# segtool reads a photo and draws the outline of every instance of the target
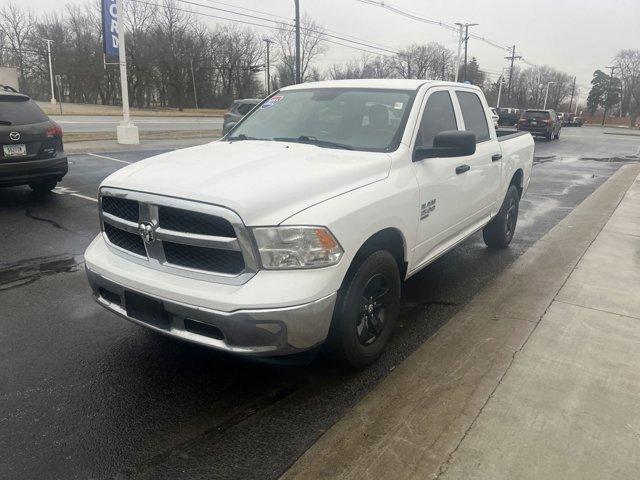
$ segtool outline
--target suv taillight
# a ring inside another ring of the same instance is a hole
[[[61,126],[54,122],[54,125],[46,130],[46,135],[48,138],[55,137],[63,137],[63,132]]]
[[[231,114],[228,112],[226,112],[223,117],[225,119],[227,119],[231,117]]]
[[[550,119],[546,119],[542,121],[547,125],[551,125],[552,124],[552,120]]]

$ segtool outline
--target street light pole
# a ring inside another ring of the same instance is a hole
[[[52,105],[56,105],[56,101],[54,91],[54,79],[52,69],[51,47],[51,43],[54,41],[50,39],[46,39],[42,38],[47,44],[48,58],[50,78],[51,88],[51,96],[50,101]]]
[[[295,6],[295,58],[295,83],[297,84],[301,83],[301,62],[300,39],[300,13],[299,0],[294,0]]]
[[[545,96],[543,110],[546,110],[547,103],[549,90],[550,85],[557,83],[554,81],[552,81],[547,83],[546,91]]]
[[[611,73],[610,75],[610,79],[605,99],[604,110],[602,120],[602,126],[606,125],[605,124],[606,115],[608,107],[609,99],[612,85],[614,70],[618,67],[614,66],[608,66],[607,69],[610,69]]]
[[[499,79],[499,88],[497,100],[496,108],[499,108],[500,107],[500,103],[501,97],[502,87],[504,83],[504,78],[503,80],[502,75]]]
[[[193,61],[194,60],[190,59],[190,67],[192,79],[193,92],[194,96],[195,107],[197,111],[199,109],[198,102],[196,86],[194,72],[193,65]]]

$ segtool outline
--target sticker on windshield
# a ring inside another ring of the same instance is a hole
[[[401,110],[403,107],[403,102],[395,102],[393,108],[396,110]]]
[[[279,103],[285,98],[281,95],[277,95],[270,98],[263,104],[262,103],[261,109],[268,108],[278,104]]]

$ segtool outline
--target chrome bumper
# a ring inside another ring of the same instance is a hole
[[[283,308],[238,310],[231,312],[218,311],[151,296],[127,288],[111,281],[87,269],[86,273],[96,301],[105,308],[132,322],[163,334],[206,346],[230,352],[252,355],[267,356],[286,355],[304,352],[320,345],[327,337],[337,295],[336,293],[306,304]],[[142,317],[134,318],[132,305],[127,306],[127,298],[144,298],[162,307],[159,318],[147,319]]]

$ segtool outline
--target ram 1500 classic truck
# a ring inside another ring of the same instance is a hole
[[[279,356],[325,348],[329,354],[351,366],[361,367],[377,359],[388,341],[398,315],[402,282],[481,229],[488,248],[507,248],[516,228],[519,201],[529,185],[535,147],[530,133],[496,134],[485,98],[477,87],[464,84],[417,80],[348,80],[301,84],[281,89],[266,99],[219,141],[156,156],[125,167],[104,180],[99,190],[99,212],[102,232],[89,246],[85,255],[88,278],[98,303],[128,320],[170,336],[235,353],[262,356]]]

